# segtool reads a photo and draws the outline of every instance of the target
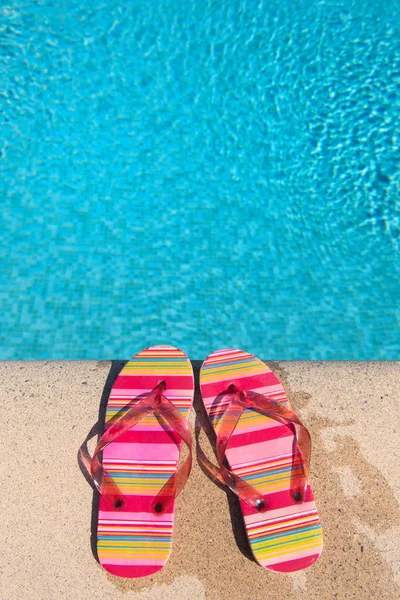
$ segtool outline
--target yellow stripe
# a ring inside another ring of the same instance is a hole
[[[285,555],[289,555],[292,553],[304,551],[304,550],[313,548],[317,548],[322,546],[322,534],[317,535],[309,538],[300,543],[297,540],[290,544],[272,549],[265,546],[260,548],[256,548],[256,545],[252,543],[251,544],[252,549],[258,560],[262,560],[264,558],[276,557]]]
[[[170,367],[166,370],[159,367],[152,367],[143,367],[136,369],[129,369],[129,372],[125,372],[121,371],[121,375],[127,375],[132,376],[136,374],[139,375],[154,375],[158,377],[169,376],[174,375],[176,376],[191,375],[191,371],[189,370]]]
[[[141,351],[134,356],[167,356],[165,355],[171,356],[175,356],[180,357],[187,358],[185,353],[179,350],[172,350],[164,348],[160,348],[156,349],[149,350],[143,351]]]
[[[290,476],[289,476],[279,481],[269,480],[262,481],[256,480],[251,480],[250,484],[258,490],[258,491],[263,493],[270,492],[283,491],[288,489],[288,481],[290,480]]]
[[[135,546],[124,548],[117,547],[115,548],[103,548],[98,545],[98,550],[99,556],[106,557],[106,556],[115,558],[119,557],[123,557],[127,555],[135,559],[141,556],[147,557],[156,556],[164,556],[169,554],[172,544],[168,543],[165,547],[159,548],[156,549],[154,546],[150,548],[134,547]]]
[[[125,411],[123,406],[122,408],[111,408],[107,409],[106,414],[106,420],[107,422],[112,418],[119,414],[119,413],[126,412],[130,409],[127,406]],[[153,425],[158,423],[158,418],[153,415],[149,415],[145,417],[140,421],[140,428],[144,425]],[[186,418],[189,412],[189,407],[187,408],[182,407],[180,410],[181,415]],[[169,430],[172,430],[171,426]]]
[[[264,559],[268,559],[276,557],[280,557],[285,556],[289,561],[291,559],[290,555],[297,552],[302,552],[306,550],[310,550],[315,549],[322,548],[322,539],[311,543],[311,542],[300,546],[295,543],[294,547],[289,549],[286,547],[283,549],[276,549],[275,551],[261,552],[253,552],[259,562]]]
[[[104,551],[98,553],[103,562],[106,562],[107,559],[131,559],[136,561],[142,559],[167,559],[169,555],[171,550],[171,546],[166,550],[161,550],[157,552],[143,552],[136,548],[120,549],[116,551]]]
[[[144,550],[149,549],[163,549],[168,548],[171,544],[170,540],[164,541],[147,541],[149,542],[139,540],[135,541],[131,540],[129,543],[129,546],[134,547],[138,547]],[[118,549],[122,548],[128,545],[124,540],[111,540],[107,541],[102,539],[98,541],[99,548],[103,548],[112,544],[113,548]]]
[[[170,475],[175,472],[175,467],[168,465],[166,468],[160,465],[156,465],[150,466],[147,469],[146,466],[140,465],[140,470],[134,467],[130,470],[125,467],[125,465],[122,469],[119,465],[114,465],[106,460],[105,464],[108,471],[117,471],[119,476],[123,477],[129,474],[139,477],[139,473],[142,478],[145,478],[146,476],[150,476],[156,473],[159,474],[165,474],[166,476]]]
[[[266,463],[260,463],[259,465],[255,465],[248,467],[241,467],[235,469],[235,473],[236,473],[242,476],[247,474],[251,474],[252,468],[261,470],[265,471],[278,468],[282,468],[287,466],[292,465],[292,457],[289,459],[280,459]]]
[[[309,531],[300,531],[296,534],[295,532],[290,535],[283,535],[283,534],[278,537],[274,537],[270,540],[254,541],[252,543],[252,547],[257,548],[271,548],[281,543],[290,542],[292,543],[287,544],[288,547],[295,543],[297,543],[300,541],[306,541],[310,539],[320,535],[320,529],[321,528]]]
[[[124,527],[122,532],[121,529],[111,529],[107,527],[103,527],[99,526],[98,530],[100,534],[105,535],[135,535],[145,536],[154,535],[154,528],[149,527],[145,528],[135,527],[137,528],[128,527]],[[157,527],[156,530],[157,534],[171,535],[174,529],[171,527],[165,529]]]
[[[135,362],[136,361],[129,362],[124,366],[124,370],[131,368],[137,369],[144,366],[153,366],[162,367],[175,366],[181,368],[187,368],[185,369],[190,370],[191,363],[185,360],[179,361],[173,360],[175,361],[160,361],[158,362],[153,360],[149,361],[142,360]]]
[[[242,363],[240,367],[236,366],[230,366],[220,367],[212,370],[206,371],[201,372],[201,378],[207,381],[212,380],[219,380],[221,375],[233,374],[239,377],[242,375],[249,376],[253,374],[265,373],[269,371],[269,369],[263,363],[259,365],[254,365],[254,363]],[[227,377],[223,377],[224,380]]]
[[[153,486],[157,486],[161,487],[169,480],[169,476],[161,478],[137,478],[136,480],[133,478],[127,478],[119,476],[114,476],[114,481],[119,484],[126,486],[136,487],[140,487],[148,488]]]
[[[294,519],[286,521],[282,523],[277,523],[269,525],[261,526],[250,530],[250,535],[252,536],[255,534],[264,533],[268,533],[268,531],[278,528],[280,526],[284,527],[293,526],[297,524],[299,525],[303,525],[307,524],[307,526],[312,523],[313,520],[316,520],[316,525],[318,522],[318,516],[312,516],[308,521],[303,518]]]

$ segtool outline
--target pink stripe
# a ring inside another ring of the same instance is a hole
[[[258,393],[266,395],[267,397],[273,395],[277,395],[281,396],[280,401],[287,401],[287,396],[280,383],[277,385],[271,385],[269,386],[263,385],[259,387],[255,387],[247,388]],[[211,395],[207,397],[203,395],[203,401],[208,411],[214,403],[216,396]],[[204,387],[204,383],[202,389],[202,391]],[[221,405],[223,401],[222,399]]]
[[[249,511],[245,516],[246,524],[253,525],[260,523],[265,523],[286,517],[290,518],[294,518],[298,515],[301,515],[305,513],[309,516],[316,514],[316,507],[315,502],[312,500],[302,504],[298,504],[291,506],[285,506],[279,509],[270,510],[265,513],[260,513],[254,514]]]
[[[217,352],[213,353],[212,357],[208,357],[204,363],[205,365],[216,364],[222,364],[225,362],[235,360],[252,358],[252,356],[245,352],[240,352],[233,350],[223,352]]]
[[[225,391],[231,380],[234,379],[238,387],[242,390],[253,390],[260,387],[279,385],[279,382],[274,373],[270,371],[263,374],[263,373],[251,376],[242,375],[242,377],[232,373],[230,379],[222,379],[223,375],[221,373],[221,380],[216,382],[209,382],[211,383],[204,382],[201,386],[203,396],[207,397],[214,396],[214,398],[219,394]]]
[[[106,564],[102,563],[105,568],[107,564],[108,565],[112,565],[127,566],[129,565],[130,569],[133,566],[164,566],[164,560],[150,559],[140,558],[135,560],[131,558],[127,559],[121,558],[116,558],[114,559],[107,556],[106,560]],[[128,576],[131,577],[132,575]]]
[[[155,573],[161,569],[163,565],[144,566],[126,565],[116,565],[105,563],[101,565],[110,573],[117,576],[125,578],[133,578],[144,577],[149,576]]]
[[[126,443],[151,444],[155,445],[160,444],[169,444],[173,443],[179,446],[181,442],[179,435],[172,430],[167,431],[161,428],[159,424],[156,426],[144,429],[139,427],[138,425],[120,436],[117,441],[122,444]]]
[[[135,398],[144,394],[150,390],[148,390],[141,388],[131,388],[117,389],[113,388],[110,394],[110,399],[119,398],[125,399],[128,398]],[[172,402],[176,398],[180,402],[184,402],[185,400],[191,405],[191,397],[188,393],[188,390],[179,388],[169,388],[165,394]],[[131,381],[131,385],[136,382]]]
[[[270,428],[264,427],[263,429],[251,428],[249,427],[247,432],[242,432],[242,429],[233,434],[229,442],[229,450],[233,448],[239,448],[245,445],[249,446],[257,443],[270,441],[289,436],[293,437],[293,432],[290,426],[282,425],[278,425],[275,421]]]
[[[137,495],[124,495],[124,510],[119,513],[126,518],[126,515],[130,513],[135,513],[134,520],[138,520],[138,513],[147,513],[147,520],[152,519],[157,522],[162,515],[156,514],[152,511],[152,503],[154,499],[154,496]],[[109,515],[114,515],[116,511],[110,506],[106,502],[102,496],[100,498],[99,512],[105,515],[108,515],[103,518],[109,519],[108,518],[114,519],[114,516],[108,516]],[[167,514],[172,515],[174,508],[174,502],[172,502],[166,510]]]
[[[178,387],[181,390],[185,390],[186,392],[193,389],[193,377],[190,375],[168,375],[168,367],[166,367],[166,373],[162,373],[161,369],[159,374],[151,375],[141,375],[139,368],[137,373],[130,375],[119,375],[114,383],[113,390],[131,389],[135,379],[136,379],[135,383],[138,384],[138,377],[140,380],[140,384],[141,386],[140,393],[152,390],[159,382],[161,378],[165,381],[167,386],[166,391],[166,396]]]
[[[140,512],[139,510],[134,512],[125,511],[123,512],[117,512],[110,509],[110,511],[102,510],[99,511],[99,522],[109,521],[107,520],[116,521],[125,521],[128,526],[129,522],[136,521],[138,522],[143,521],[148,523],[154,520],[154,513],[149,511],[145,512],[145,511]],[[173,522],[172,516],[172,512],[159,514],[157,516],[157,522],[161,522],[165,524],[169,524]],[[138,509],[140,503],[136,501],[135,505]]]
[[[137,424],[134,428],[134,431],[143,432],[160,432],[160,425],[159,421],[156,419],[152,421],[146,420],[145,422],[141,422]],[[166,429],[168,426],[169,428],[168,424],[165,424]],[[106,425],[105,429],[109,428]]]
[[[241,506],[244,517],[256,514],[261,515],[260,522],[267,518],[276,518],[276,515],[273,517],[273,511],[277,511],[284,508],[282,515],[294,514],[304,512],[306,504],[312,502],[314,499],[310,485],[308,486],[304,503],[295,502],[292,497],[289,489],[279,492],[271,493],[267,495],[269,508],[267,513],[259,513],[256,509],[251,507],[243,501],[240,501]]]
[[[294,559],[287,561],[279,562],[280,557],[275,557],[260,561],[260,564],[265,567],[266,565],[270,569],[279,572],[291,572],[306,568],[310,566],[316,562],[320,555],[320,553],[316,553],[316,548],[312,548],[310,549],[291,553]],[[322,550],[322,543],[320,547]]]
[[[261,443],[251,444],[251,447],[247,446],[242,446],[239,448],[229,447],[226,453],[228,460],[233,469],[245,463],[259,459],[261,461],[263,457],[266,459],[292,454],[293,438],[293,434],[274,440],[273,439]]]
[[[103,452],[104,457],[109,460],[121,458],[122,459],[131,459],[147,461],[176,461],[178,457],[179,451],[176,445],[171,443],[172,444],[164,445],[135,443],[131,442],[126,444],[117,442],[114,442],[106,447]]]

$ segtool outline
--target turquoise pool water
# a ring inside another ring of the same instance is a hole
[[[0,195],[1,199],[0,358],[124,358],[151,343],[174,343],[199,360],[212,350],[228,346],[246,349],[265,359],[399,359],[400,291],[400,21],[398,0],[360,0],[352,2],[271,0],[193,1],[160,0],[127,2],[16,0],[0,7]]]

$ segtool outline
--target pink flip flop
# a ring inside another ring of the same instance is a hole
[[[291,408],[284,389],[275,374],[261,361],[249,353],[234,349],[216,351],[206,359],[201,368],[200,384],[204,405],[217,436],[217,447],[218,469],[206,459],[200,460],[211,476],[228,486],[239,498],[250,546],[256,561],[265,568],[281,572],[291,572],[306,568],[315,563],[322,551],[323,542],[322,529],[308,478],[311,447],[309,433]]]
[[[194,386],[192,366],[187,356],[179,349],[169,346],[154,346],[138,353],[124,367],[113,385],[107,405],[105,431],[98,443],[92,459],[81,457],[100,494],[98,521],[98,536],[97,549],[100,562],[107,571],[120,577],[135,578],[151,575],[163,568],[170,556],[174,522],[174,501],[185,484],[191,470],[191,436],[188,419],[193,400]],[[180,448],[182,440],[188,446],[190,453],[186,460],[178,467]],[[99,460],[100,451],[103,455],[102,465]]]

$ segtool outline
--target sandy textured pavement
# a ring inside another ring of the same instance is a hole
[[[97,421],[111,385],[123,362],[0,362],[0,399],[2,410],[0,446],[0,502],[1,524],[0,555],[0,600],[58,599],[97,600],[236,600],[306,600],[379,598],[393,600],[400,599],[400,362],[291,362],[269,363],[281,379],[288,393],[291,403],[311,432],[313,441],[311,479],[325,534],[325,549],[319,561],[308,570],[289,575],[275,574],[264,570],[251,560],[236,500],[207,479],[195,461],[189,482],[178,500],[172,556],[165,568],[153,577],[141,580],[124,580],[108,575],[96,561],[91,548],[93,491],[81,473],[77,459],[78,448]],[[204,421],[198,394],[192,416],[193,427],[197,433]],[[209,457],[214,455],[204,431],[197,437]],[[96,442],[96,434],[88,445],[92,450]]]

